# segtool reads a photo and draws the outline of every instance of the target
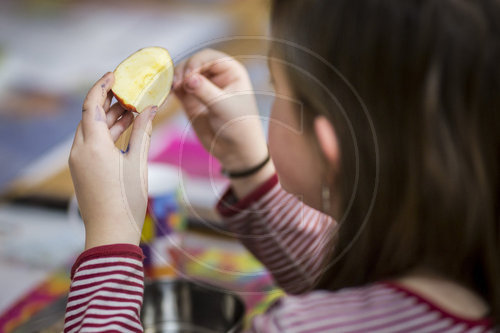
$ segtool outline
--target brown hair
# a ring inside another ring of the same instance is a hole
[[[500,321],[500,67],[500,2],[493,0],[412,0],[274,0],[272,11],[273,54],[283,58],[287,76],[296,98],[304,104],[305,119],[309,124],[318,115],[326,115],[335,127],[342,157],[333,192],[340,201],[342,221],[330,265],[318,287],[333,290],[398,277],[417,267],[424,267],[478,292],[489,303],[492,318],[497,325]]]

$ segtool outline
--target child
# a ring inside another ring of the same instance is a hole
[[[246,70],[236,60],[214,50],[202,50],[177,67],[173,87],[202,143],[220,162],[231,179],[231,186],[217,206],[228,227],[239,235],[243,243],[267,266],[280,286],[291,295],[279,300],[265,314],[254,318],[252,332],[490,332],[500,323],[500,228],[499,223],[500,149],[499,122],[500,90],[500,4],[493,0],[402,1],[398,0],[277,0],[273,1],[270,68],[277,93],[269,127],[270,161]],[[143,181],[151,124],[156,108],[147,109],[135,119],[128,153],[122,154],[112,143],[133,120],[119,105],[110,106],[113,76],[107,73],[89,92],[70,158],[71,170],[86,229],[86,250],[77,260],[72,271],[72,284],[67,306],[65,331],[141,331],[139,316],[143,290],[142,253],[137,246],[146,205]]]

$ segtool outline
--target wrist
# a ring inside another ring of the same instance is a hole
[[[270,155],[266,155],[268,156],[262,161],[258,164],[250,168],[244,169],[246,170],[232,171],[224,169],[221,170],[221,173],[225,175],[231,179],[243,178],[248,177],[257,173],[263,168],[267,165],[270,160]]]
[[[274,165],[271,160],[263,167],[257,172],[251,175],[244,177],[231,179],[231,186],[237,198],[240,199],[244,198],[247,195],[252,192],[262,184],[274,175],[276,171]]]
[[[90,225],[86,224],[85,250],[95,247],[116,244],[124,244],[139,245],[141,236],[141,233],[138,228],[130,228],[122,224],[120,225],[111,223],[107,224],[101,220],[99,224]]]
[[[85,244],[85,250],[89,250],[89,249],[101,246],[113,245],[116,244],[125,244],[138,246],[140,242],[139,243],[139,239],[132,238],[128,237],[113,237],[109,238],[103,237],[86,237]]]
[[[227,171],[232,173],[250,169],[254,167],[264,160],[269,154],[266,144],[260,149],[252,149],[248,147],[240,148],[238,153],[232,154],[224,154],[223,158],[218,158],[223,170]]]

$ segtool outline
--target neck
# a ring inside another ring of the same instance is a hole
[[[409,274],[401,278],[395,280],[395,282],[418,294],[448,312],[466,319],[474,320],[483,318],[488,316],[489,308],[486,302],[477,293],[449,279],[443,277],[429,270],[420,268],[413,271]]]

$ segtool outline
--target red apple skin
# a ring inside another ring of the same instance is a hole
[[[112,90],[113,92],[113,94],[122,107],[127,110],[132,112],[139,113],[136,108],[136,107],[130,104],[125,103],[123,99],[124,98],[122,98]]]

